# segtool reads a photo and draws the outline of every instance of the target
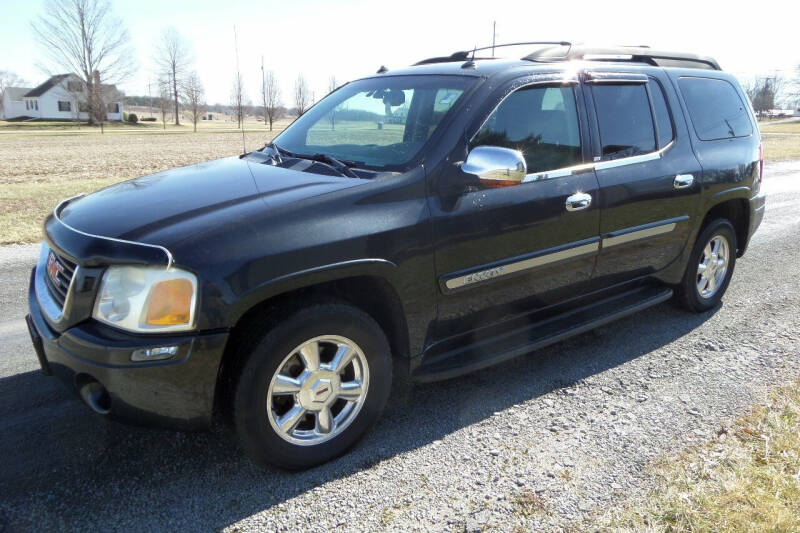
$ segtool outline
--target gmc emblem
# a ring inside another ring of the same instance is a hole
[[[62,283],[58,276],[59,273],[63,273],[64,268],[58,261],[52,251],[49,254],[46,271],[49,277],[56,287],[62,287]]]

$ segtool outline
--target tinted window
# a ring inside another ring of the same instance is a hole
[[[699,138],[703,140],[712,140],[751,135],[752,131],[751,123],[744,104],[733,86],[728,81],[706,78],[685,77],[679,79],[679,85],[687,105],[695,131]]]
[[[311,108],[274,140],[280,148],[302,155],[325,154],[340,159],[354,162],[356,166],[387,170],[402,169],[416,156],[460,100],[465,92],[477,79],[472,77],[423,75],[419,76],[391,76],[365,79],[350,83],[333,92]]]
[[[645,84],[632,84],[630,85],[596,85],[592,87],[599,124],[603,158],[614,159],[652,152],[656,147],[652,116]]]
[[[493,112],[470,143],[470,147],[482,145],[499,146],[519,150],[524,155],[529,173],[533,173],[573,166],[582,162],[578,116],[573,89],[569,87],[531,87],[518,90],[507,97]]]
[[[674,132],[669,110],[663,90],[659,82],[651,79],[649,86],[655,112],[658,135],[659,147],[665,147],[674,137]]]

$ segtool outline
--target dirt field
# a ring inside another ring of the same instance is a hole
[[[102,135],[95,133],[75,134],[35,132],[25,133],[4,133],[0,126],[0,244],[35,242],[41,238],[41,225],[46,215],[61,199],[83,192],[90,192],[119,181],[176,167],[237,154],[242,152],[242,133],[204,131],[198,134],[170,131],[113,132]],[[766,159],[772,161],[800,158],[800,134],[773,134],[764,136]],[[260,147],[278,132],[250,131],[245,134],[247,150],[252,150]]]
[[[32,242],[41,239],[41,225],[46,215],[61,199],[83,192],[90,192],[119,181],[171,168],[242,153],[242,137],[241,133],[167,134],[147,133],[140,135],[133,134],[48,136],[44,135],[0,135],[0,244]],[[264,132],[246,134],[246,144],[249,151],[264,145],[272,136]]]

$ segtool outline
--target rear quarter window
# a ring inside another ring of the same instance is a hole
[[[752,125],[744,103],[733,85],[725,80],[695,77],[681,77],[678,81],[680,89],[687,106],[695,132],[701,140],[715,140],[752,135]]]

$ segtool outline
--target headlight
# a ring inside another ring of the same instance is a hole
[[[197,279],[194,274],[175,268],[127,266],[113,266],[108,268],[103,276],[93,313],[95,319],[110,325],[133,332],[157,332],[187,330],[194,328],[196,300],[197,302]]]

